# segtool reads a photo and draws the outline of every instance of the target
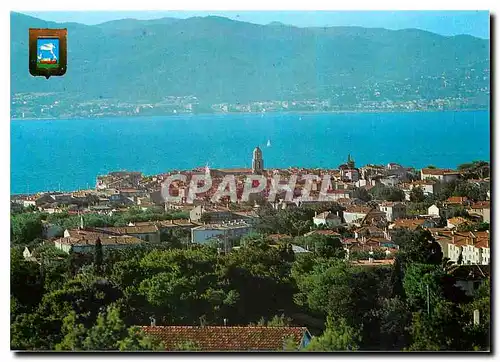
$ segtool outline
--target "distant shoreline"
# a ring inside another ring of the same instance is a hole
[[[257,112],[223,112],[201,113],[175,113],[161,114],[143,115],[139,114],[123,115],[110,115],[95,117],[84,117],[58,118],[47,117],[29,118],[10,118],[11,121],[21,121],[64,120],[88,120],[95,119],[118,118],[136,118],[159,117],[199,116],[214,115],[241,115],[292,114],[302,115],[319,114],[335,114],[370,113],[378,113],[382,114],[399,113],[427,113],[450,112],[462,112],[485,111],[490,111],[490,108],[473,108],[469,109],[453,109],[439,110],[435,109],[419,110],[349,110],[327,111],[279,111]]]

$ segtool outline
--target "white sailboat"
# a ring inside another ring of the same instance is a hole
[[[267,145],[267,147],[271,147],[271,142],[268,138]]]

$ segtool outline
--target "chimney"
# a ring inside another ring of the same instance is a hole
[[[150,319],[150,323],[151,327],[152,327],[156,326],[156,322],[155,318],[151,316]]]
[[[224,318],[223,321],[224,326],[227,326],[227,318]]]

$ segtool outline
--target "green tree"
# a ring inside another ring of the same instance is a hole
[[[10,249],[10,258],[11,262],[10,267],[11,291],[11,295],[16,301],[16,313],[32,312],[40,301],[43,295],[43,279],[41,274],[39,265],[36,262],[26,261],[23,256],[21,247],[16,247]]]
[[[443,300],[449,301],[456,304],[466,302],[467,298],[464,292],[459,288],[455,286],[456,282],[454,278],[446,273],[440,265],[434,265],[415,263],[406,268],[403,284],[407,303],[412,310],[427,310],[427,300],[432,313],[432,308],[438,301]]]
[[[122,339],[126,330],[125,324],[120,318],[119,312],[118,308],[108,307],[106,313],[100,313],[95,324],[88,332],[86,337],[83,342],[83,348],[86,350],[101,351],[118,349],[118,341]]]
[[[63,324],[61,329],[64,336],[63,340],[54,347],[58,351],[80,351],[84,349],[84,341],[87,335],[87,331],[83,324],[78,322],[77,316],[75,312],[71,311],[63,320]]]
[[[56,345],[56,350],[87,351],[108,351],[112,350],[131,351],[156,350],[164,350],[162,343],[155,339],[147,335],[137,327],[133,327],[127,328],[125,324],[121,319],[119,309],[115,306],[108,306],[105,312],[99,314],[94,325],[87,329],[83,324],[78,322],[78,318],[75,312],[72,310],[64,320],[62,330],[64,334],[64,338],[60,343]]]
[[[350,326],[345,319],[335,319],[328,315],[326,326],[326,329],[321,336],[313,337],[306,349],[306,351],[349,351],[358,350],[361,340],[359,330]]]
[[[434,302],[431,314],[430,315],[424,312],[418,312],[414,313],[410,331],[412,342],[408,349],[411,351],[444,351],[448,350],[459,351],[463,351],[467,349],[467,345],[465,344],[466,338],[461,320],[462,316],[457,305],[451,302],[439,299]]]
[[[365,202],[367,202],[371,200],[371,194],[364,188],[356,188],[353,193],[353,198],[357,198]]]
[[[424,202],[425,200],[425,196],[423,191],[421,187],[413,187],[410,193],[410,202]]]
[[[311,247],[314,251],[317,256],[324,258],[342,258],[346,255],[342,244],[339,238],[334,236],[330,236],[318,234],[314,234],[305,238],[306,245]]]
[[[251,323],[248,325],[252,326],[257,325],[257,326],[278,327],[283,327],[290,326],[292,321],[291,317],[287,317],[283,314],[279,315],[281,316],[276,315],[272,317],[273,318],[267,321],[264,317],[261,317],[257,323],[258,324]]]
[[[36,239],[41,238],[42,234],[42,214],[38,213],[23,213],[21,214],[11,215],[11,244],[16,245],[28,245]]]
[[[400,247],[397,257],[403,266],[403,269],[408,265],[412,263],[434,264],[436,265],[441,264],[443,255],[440,244],[436,242],[429,230],[419,229],[412,231],[404,229],[396,231],[393,237],[394,242]]]
[[[203,213],[201,216],[200,221],[204,223],[210,223],[212,218],[210,214],[206,213]]]
[[[378,308],[374,308],[373,312],[376,318],[378,319],[380,327],[380,344],[379,349],[384,351],[399,350],[403,350],[408,345],[410,338],[408,331],[409,326],[410,327],[412,315],[405,302],[397,296],[393,298],[383,298]]]
[[[94,248],[94,265],[98,273],[102,272],[103,264],[103,247],[100,238],[97,238]]]

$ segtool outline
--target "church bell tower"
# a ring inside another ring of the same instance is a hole
[[[255,174],[262,174],[264,169],[264,164],[262,156],[262,152],[260,148],[256,147],[253,152],[252,167],[252,173]]]

